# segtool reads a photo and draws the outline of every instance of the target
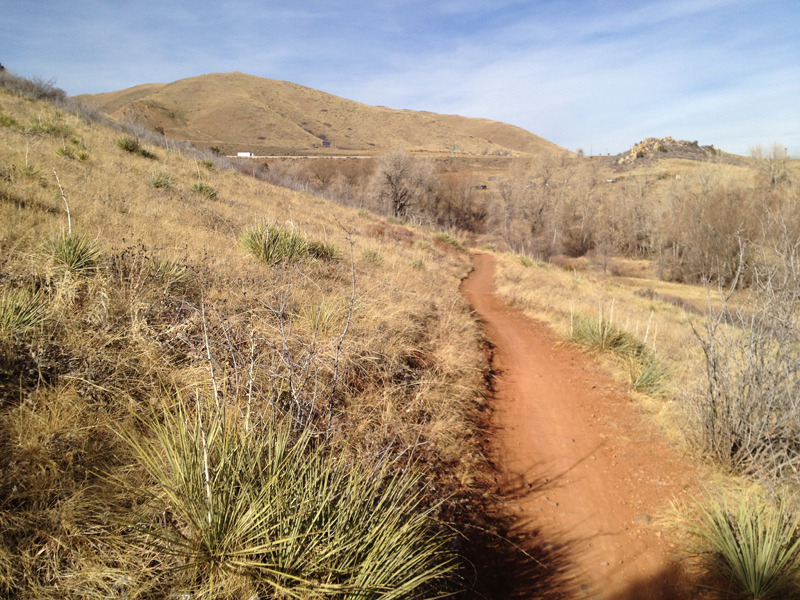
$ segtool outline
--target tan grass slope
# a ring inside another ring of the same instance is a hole
[[[410,151],[446,152],[454,146],[458,152],[469,154],[534,154],[563,152],[562,148],[521,128],[490,120],[366,105],[292,83],[257,77],[237,72],[203,75],[166,84],[146,84],[123,90],[79,97],[115,117],[138,121],[152,128],[160,127],[169,136],[192,140],[199,145],[216,146],[228,154],[238,150],[264,154],[276,152],[308,152],[328,140],[334,148],[360,152],[371,152],[400,147]]]
[[[470,488],[483,469],[471,425],[481,404],[482,378],[477,328],[457,287],[469,267],[468,256],[421,227],[405,226],[304,193],[277,187],[226,168],[226,160],[140,141],[80,114],[0,89],[0,597],[58,598],[127,597],[275,597],[273,587],[298,585],[297,566],[290,556],[291,581],[272,585],[249,569],[216,570],[218,550],[230,558],[226,536],[216,537],[209,555],[206,536],[214,527],[184,534],[181,516],[175,533],[198,561],[179,561],[152,536],[141,538],[128,524],[135,506],[137,523],[154,523],[149,503],[161,503],[164,487],[152,479],[171,450],[131,438],[143,429],[136,419],[171,413],[178,404],[198,413],[211,405],[243,431],[258,431],[288,410],[296,423],[328,440],[329,456],[369,461],[355,473],[376,473],[370,465],[382,461],[396,472],[420,472],[419,489],[425,491],[424,516],[443,499]],[[269,226],[300,241],[299,256],[269,261],[246,244],[249,232]],[[179,490],[176,497],[206,511],[198,522],[212,524],[224,505],[208,462],[218,455],[213,447],[204,461],[215,482],[207,478],[201,499]],[[311,566],[307,582],[331,593],[334,568]],[[400,555],[393,543],[390,557],[411,567],[410,583],[425,582],[430,572]],[[136,443],[144,448],[152,473],[137,467]],[[334,556],[315,547],[306,556]],[[284,544],[292,553],[301,546]]]

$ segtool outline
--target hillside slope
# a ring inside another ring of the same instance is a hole
[[[328,140],[333,147],[348,151],[371,152],[400,147],[410,151],[445,152],[455,146],[458,152],[467,154],[536,153],[561,153],[562,148],[521,128],[490,120],[365,105],[293,83],[262,78],[240,73],[218,73],[184,79],[168,84],[146,84],[124,90],[77,97],[118,118],[140,122],[152,128],[161,128],[169,136],[191,140],[206,147],[216,146],[228,154],[242,149],[262,154],[275,152],[308,151]]]
[[[283,438],[272,430],[278,421],[309,443],[278,466],[327,465],[357,486],[370,483],[361,473],[407,473],[426,502],[408,504],[424,527],[436,529],[433,506],[452,515],[456,499],[479,475],[480,452],[471,432],[483,385],[476,326],[457,286],[469,267],[467,255],[423,229],[407,227],[303,193],[270,185],[227,168],[226,160],[140,142],[87,116],[0,90],[0,531],[0,597],[81,598],[95,597],[170,598],[179,593],[208,597],[276,597],[275,588],[336,590],[354,580],[368,544],[348,542],[347,535],[380,515],[380,495],[358,494],[354,501],[328,502],[318,490],[302,492],[304,482],[316,481],[331,493],[332,478],[311,480],[312,473],[269,478],[258,472]],[[311,497],[322,504],[301,544],[252,548],[253,540],[268,539],[264,531],[234,527],[223,532],[224,548],[210,523],[262,500],[258,522],[276,530],[292,527]],[[344,523],[342,551],[323,553],[317,541],[300,561],[291,553],[322,530],[333,541],[335,523]],[[379,574],[393,577],[390,587],[419,583],[413,559],[392,567],[384,556]],[[266,519],[272,498],[291,501],[295,492],[309,494],[275,520]],[[158,466],[177,452],[188,476],[176,482]],[[191,444],[175,450],[170,441],[202,439],[205,476],[198,472]],[[320,560],[354,549],[362,556],[344,568]],[[294,243],[268,258],[254,252],[290,235]],[[218,567],[233,555],[246,556],[251,569]],[[449,587],[450,562],[439,563],[435,584]],[[287,481],[289,489],[262,495],[260,487]],[[368,508],[359,515],[336,513],[360,503]],[[162,534],[181,543],[164,551]],[[276,563],[292,577],[275,579]],[[401,558],[396,540],[385,547]],[[385,520],[370,531],[387,532]],[[271,232],[258,244],[255,232]],[[267,556],[271,577],[262,576]]]

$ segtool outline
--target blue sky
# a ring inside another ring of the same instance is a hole
[[[755,145],[781,144],[800,157],[800,3],[793,0],[644,0],[640,1],[400,0],[275,0],[127,0],[0,0],[0,63],[17,74],[52,79],[70,94],[105,92],[152,82],[166,82],[207,73],[235,71],[298,83],[364,103],[496,119],[517,125],[570,149],[596,153],[621,152],[646,137],[671,135],[745,155]]]

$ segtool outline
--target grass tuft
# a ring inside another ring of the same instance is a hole
[[[724,582],[725,588],[718,591],[728,593],[732,587],[738,597],[761,600],[797,598],[800,592],[800,516],[790,514],[783,502],[774,505],[743,494],[735,504],[723,496],[707,500],[704,504],[698,502],[695,516],[681,518],[682,524],[689,535],[688,554],[698,565]]]

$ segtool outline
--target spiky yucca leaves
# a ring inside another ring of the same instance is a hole
[[[144,423],[152,437],[141,439],[123,433],[156,487],[137,490],[149,498],[147,511],[134,517],[146,548],[159,550],[166,566],[187,573],[188,578],[180,584],[182,591],[209,597],[263,594],[267,597],[412,598],[444,579],[455,566],[451,555],[443,551],[447,538],[434,526],[433,508],[426,508],[415,475],[390,475],[385,465],[364,465],[341,453],[333,454],[306,431],[294,434],[289,424],[275,423],[261,431],[235,423],[215,409],[199,409],[196,415],[179,402],[176,410],[160,420],[154,418]]]
[[[0,295],[0,339],[6,336],[22,334],[32,330],[44,320],[46,315],[46,302],[41,293],[31,293],[22,288],[3,291]]]
[[[152,175],[150,179],[150,183],[154,188],[159,189],[173,189],[175,186],[175,178],[169,173],[165,171],[161,171]]]
[[[339,251],[333,246],[323,242],[309,240],[302,234],[266,224],[261,222],[244,230],[240,237],[241,245],[259,259],[269,265],[275,265],[279,263],[290,263],[295,262],[307,256],[322,260],[335,260],[339,258]]]
[[[95,274],[100,267],[102,253],[97,243],[89,237],[72,232],[66,233],[62,232],[49,240],[45,244],[45,251],[51,257],[56,268],[65,270],[73,274],[88,276]]]
[[[197,182],[192,185],[191,190],[194,193],[204,197],[211,200],[216,200],[218,196],[218,192],[214,187],[207,183],[203,182]]]
[[[702,567],[734,589],[737,597],[758,600],[800,598],[800,515],[791,515],[784,503],[772,504],[744,494],[734,501],[724,496],[706,499],[704,503],[698,502],[694,517],[685,517],[682,524],[690,536],[689,555]]]
[[[129,153],[139,155],[143,157],[152,159],[156,158],[156,155],[147,150],[143,147],[138,139],[126,135],[121,137],[116,140],[117,147]]]
[[[590,318],[580,315],[575,315],[572,320],[572,326],[568,340],[593,352],[613,354],[622,361],[624,367],[627,372],[631,388],[644,393],[654,395],[663,394],[668,374],[666,367],[658,360],[657,356],[630,332],[617,326],[610,320],[601,315],[597,318]]]
[[[610,352],[620,355],[636,355],[642,350],[642,344],[630,333],[616,326],[610,320],[603,317],[591,318],[580,315],[575,315],[572,322],[572,329],[569,340],[596,352]]]

